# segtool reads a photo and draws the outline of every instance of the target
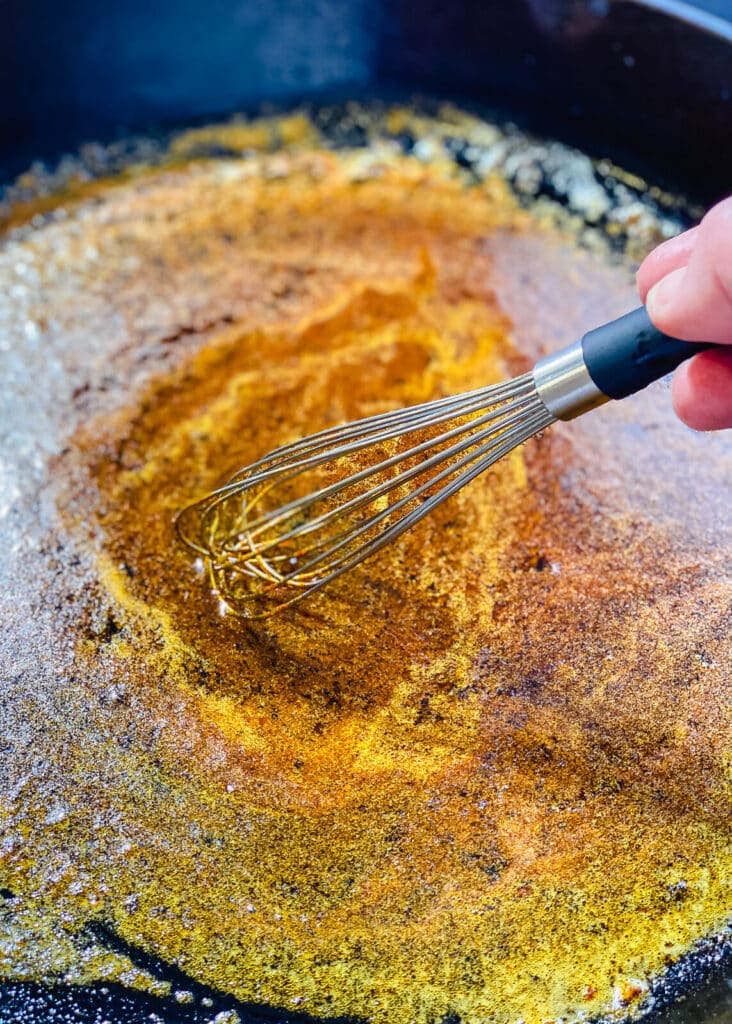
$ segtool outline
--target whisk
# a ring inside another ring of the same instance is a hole
[[[213,586],[230,610],[261,619],[319,590],[397,538],[487,468],[557,420],[570,420],[612,399],[621,399],[642,389],[709,345],[672,339],[655,328],[643,307],[585,334],[581,340],[537,363],[533,370],[507,382],[373,416],[323,431],[282,447],[239,471],[224,485],[183,510],[176,521],[179,536],[207,565]]]

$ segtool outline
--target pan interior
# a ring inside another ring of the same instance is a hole
[[[634,303],[630,258],[679,224],[652,204],[615,203],[592,166],[561,212],[544,198],[528,140],[516,167],[516,137],[453,110],[436,119],[395,109],[379,114],[367,148],[330,147],[323,123],[300,117],[225,126],[180,136],[158,168],[135,169],[56,198],[18,202],[0,262],[12,346],[4,350],[17,404],[7,458],[2,539],[5,680],[2,713],[7,746],[2,872],[11,900],[2,941],[4,973],[17,979],[116,980],[157,991],[149,976],[87,931],[95,922],[237,999],[328,1017],[540,1024],[637,1015],[651,1006],[654,981],[699,941],[722,931],[729,910],[730,528],[723,497],[732,464],[728,440],[694,438],[673,421],[664,388],[545,434],[447,503],[399,543],[300,609],[256,625],[227,614],[174,535],[174,513],[238,467],[279,444],[332,423],[498,381]],[[558,152],[545,146],[543,157],[556,179]]]

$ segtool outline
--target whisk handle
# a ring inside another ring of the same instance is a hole
[[[622,399],[641,390],[674,370],[682,363],[697,353],[713,346],[707,343],[687,342],[665,335],[654,326],[645,308],[644,306],[588,332],[582,339],[582,354],[588,373],[599,390],[610,399]]]

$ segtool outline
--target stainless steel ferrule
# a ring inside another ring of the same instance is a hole
[[[594,383],[589,373],[583,357],[582,340],[572,345],[539,361],[534,368],[533,373],[536,390],[542,402],[551,415],[557,419],[570,420],[610,400]]]

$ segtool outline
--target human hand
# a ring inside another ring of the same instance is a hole
[[[637,281],[641,297],[654,324],[666,334],[688,341],[706,341],[729,346],[728,350],[715,349],[699,353],[675,372],[672,393],[675,411],[686,424],[697,430],[713,430],[732,427],[732,196],[711,209],[698,226],[660,245],[643,262],[638,272]]]

